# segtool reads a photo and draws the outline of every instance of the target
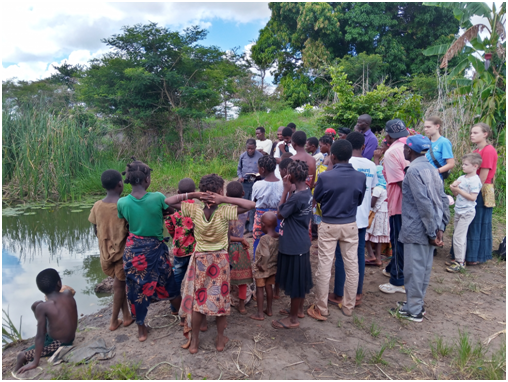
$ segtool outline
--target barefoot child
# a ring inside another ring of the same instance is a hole
[[[190,217],[183,217],[179,211],[177,211],[165,219],[165,224],[169,234],[173,239],[174,271],[174,275],[177,289],[181,291],[181,285],[189,264],[190,257],[194,251],[195,247],[194,229],[194,225]],[[184,178],[178,182],[178,195],[195,192],[195,184],[193,180],[189,178]],[[178,310],[171,306],[173,316],[178,314]],[[183,201],[186,203],[194,203],[194,199]]]
[[[164,202],[175,208],[181,208],[182,217],[191,217],[194,223],[194,234],[196,241],[195,252],[191,257],[188,269],[184,279],[183,290],[183,299],[180,311],[181,315],[186,314],[184,334],[190,340],[182,348],[189,348],[190,353],[194,354],[198,351],[199,341],[199,328],[204,317],[208,315],[217,317],[217,330],[216,349],[222,352],[228,339],[223,335],[226,324],[226,316],[230,314],[230,267],[228,251],[228,239],[229,221],[238,219],[238,215],[255,208],[255,203],[246,199],[223,197],[224,180],[216,174],[210,174],[201,178],[199,185],[200,192],[188,193],[167,198]],[[204,201],[205,205],[199,204],[181,203],[183,200],[198,198]]]
[[[469,226],[475,216],[476,199],[481,190],[482,186],[480,178],[476,173],[482,162],[482,157],[477,153],[466,154],[462,159],[462,169],[466,175],[461,176],[449,187],[456,198],[454,221],[453,244],[455,259],[446,270],[452,273],[456,273],[465,268],[465,258],[467,247],[467,234]]]
[[[127,298],[131,306],[131,311],[138,326],[138,337],[140,342],[147,340],[148,330],[144,323],[152,297],[163,299],[169,299],[175,308],[179,309],[181,300],[180,291],[177,287],[171,265],[168,248],[163,239],[163,216],[173,212],[164,201],[165,197],[161,192],[146,192],[151,182],[150,167],[132,157],[133,162],[128,164],[125,173],[125,183],[132,184],[132,193],[118,200],[118,218],[125,218],[129,225],[129,232],[123,257],[126,280]]]
[[[35,339],[35,345],[18,354],[15,371],[20,369],[20,373],[36,368],[38,366],[40,358],[50,356],[61,346],[67,346],[72,345],[76,334],[78,316],[76,303],[71,290],[66,289],[61,292],[62,288],[62,283],[58,272],[54,269],[49,268],[42,271],[36,276],[36,283],[39,290],[45,294],[47,299],[47,302],[40,301],[34,302],[31,307],[37,320],[37,333]],[[31,362],[24,366],[26,362]]]
[[[300,327],[298,318],[304,318],[303,307],[305,296],[313,287],[310,262],[310,249],[311,243],[308,233],[308,229],[312,213],[312,194],[306,183],[309,172],[307,162],[296,160],[289,164],[287,169],[288,175],[284,176],[282,197],[279,205],[278,218],[283,220],[280,228],[279,251],[278,255],[276,280],[287,295],[291,296],[291,305],[288,318],[272,321],[272,326],[276,329],[292,329]],[[287,195],[294,183],[295,189],[288,199]],[[282,315],[286,311],[281,311]]]
[[[366,235],[366,244],[368,256],[365,261],[365,265],[373,265],[382,266],[381,256],[382,248],[382,244],[390,242],[390,235],[388,211],[386,186],[386,182],[382,173],[383,166],[380,165],[376,166],[378,183],[373,189],[371,203],[371,212],[376,213],[369,228],[367,228]],[[375,243],[375,251],[373,251],[371,243]]]
[[[247,213],[238,214],[237,220],[233,220],[229,222],[229,245],[228,249],[229,257],[231,279],[230,283],[238,286],[239,294],[238,292],[239,302],[237,308],[238,312],[243,315],[247,314],[245,307],[245,301],[247,297],[247,289],[248,285],[253,283],[251,260],[248,250],[249,244],[243,236],[244,234],[245,223],[247,218]],[[242,183],[234,181],[229,183],[226,190],[226,196],[230,198],[242,198],[244,194]],[[264,158],[268,158],[275,162],[274,158],[265,155],[261,160]]]
[[[254,266],[257,291],[257,304],[258,310],[257,314],[252,315],[251,318],[255,320],[264,320],[263,312],[270,316],[272,316],[272,305],[273,293],[272,286],[275,282],[275,277],[277,270],[277,260],[279,245],[279,233],[275,231],[278,221],[276,215],[272,212],[265,212],[261,218],[261,229],[264,234],[259,240],[258,253]],[[263,302],[265,289],[267,297],[267,308],[263,311]]]
[[[126,278],[123,266],[123,256],[126,240],[129,233],[126,220],[118,218],[117,204],[124,187],[121,174],[115,170],[108,170],[102,173],[101,178],[102,185],[106,190],[107,194],[105,198],[96,202],[91,210],[88,220],[93,224],[95,233],[99,241],[100,261],[103,272],[108,276],[114,278],[113,285],[114,292],[112,314],[109,330],[113,331],[120,327],[123,322],[124,327],[129,326],[134,321],[132,317],[128,306],[126,294]],[[118,319],[120,310],[122,311],[123,321]]]

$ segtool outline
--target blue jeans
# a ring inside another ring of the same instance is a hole
[[[243,198],[248,200],[252,200],[252,189],[254,182],[249,182],[245,180],[242,184],[243,188],[245,194]],[[253,230],[254,221],[255,209],[253,209],[248,212],[248,215],[249,221],[246,226],[246,230],[252,232]]]
[[[181,286],[187,270],[190,260],[191,256],[182,257],[178,257],[174,256],[174,262],[173,271],[176,287],[177,288],[179,293],[181,290]],[[175,312],[173,305],[171,305],[171,310]]]
[[[390,231],[390,240],[392,248],[392,258],[390,262],[386,268],[386,271],[390,273],[390,284],[397,286],[404,286],[404,248],[403,244],[398,241],[398,237],[402,226],[402,220],[401,215],[394,215],[389,217]]]
[[[334,291],[335,295],[340,296],[344,296],[344,287],[346,275],[345,272],[344,265],[340,248],[340,245],[337,244],[335,255],[335,272]],[[358,283],[357,294],[362,294],[365,269],[365,237],[367,228],[358,229],[358,262],[359,276]]]

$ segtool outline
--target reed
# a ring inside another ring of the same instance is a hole
[[[19,328],[16,328],[15,324],[12,322],[7,309],[7,313],[3,308],[2,310],[3,314],[2,321],[2,342],[3,346],[22,340],[21,328],[22,322],[22,317],[20,317],[20,321]]]

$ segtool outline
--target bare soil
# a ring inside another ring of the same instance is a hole
[[[398,293],[390,295],[379,292],[378,285],[389,282],[378,267],[367,266],[364,284],[364,298],[361,306],[355,309],[353,317],[346,317],[335,307],[331,307],[328,321],[318,322],[308,316],[300,320],[300,329],[276,330],[270,326],[272,319],[280,319],[279,310],[289,306],[289,297],[282,295],[282,299],[274,301],[274,316],[261,322],[248,318],[256,309],[255,300],[247,305],[248,315],[242,316],[233,308],[228,319],[226,334],[230,340],[224,352],[215,351],[216,324],[214,319],[208,318],[208,332],[201,333],[199,353],[193,355],[179,347],[186,342],[178,325],[169,328],[151,329],[147,342],[139,343],[136,324],[112,332],[108,330],[111,306],[80,319],[76,343],[102,337],[108,346],[116,345],[116,355],[112,360],[100,361],[99,366],[106,367],[119,363],[141,363],[141,372],[145,375],[150,368],[164,361],[173,365],[162,364],[149,373],[151,379],[393,379],[454,379],[458,377],[457,371],[450,367],[451,358],[432,358],[430,343],[440,337],[448,344],[456,344],[459,329],[467,332],[474,341],[483,341],[489,336],[506,328],[506,262],[493,259],[482,265],[468,268],[466,274],[450,274],[445,271],[444,263],[447,259],[451,243],[449,234],[445,239],[445,247],[438,250],[425,302],[427,313],[422,323],[409,322],[392,316],[388,309],[395,307],[397,301],[405,300],[405,295]],[[153,326],[163,326],[172,323],[168,302],[158,302],[150,306],[147,320]],[[13,379],[11,373],[17,353],[33,343],[32,339],[10,347],[3,352],[2,378]],[[49,366],[45,357],[40,364],[45,371],[37,378],[48,379],[62,366]],[[500,348],[505,339],[504,334],[491,341],[488,354]],[[311,246],[311,262],[314,272],[317,266],[317,240]],[[375,364],[371,358],[385,343],[386,348],[382,356],[384,362]],[[363,349],[365,356],[358,366],[354,360],[358,349]],[[499,243],[499,236],[504,236],[505,227],[497,227],[495,244]],[[313,302],[314,296],[312,290],[306,301],[306,307]],[[40,370],[27,373],[25,378],[37,374]],[[333,274],[329,290],[333,289]]]

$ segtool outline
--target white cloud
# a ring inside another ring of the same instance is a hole
[[[9,63],[45,61],[68,55],[74,50],[87,49],[93,52],[105,45],[99,39],[121,32],[121,27],[151,21],[177,29],[181,29],[191,25],[210,26],[209,20],[216,18],[243,23],[271,17],[267,3],[113,3],[77,2],[55,3],[35,3],[31,5],[26,3],[8,2],[3,5],[2,26],[2,60]]]
[[[264,79],[264,89],[266,93],[271,94],[275,91],[276,87],[277,86],[273,84],[274,77],[272,73],[276,72],[277,66],[274,62],[274,64],[267,72]],[[251,50],[252,46],[256,43],[253,42],[243,47],[247,59],[251,59]],[[251,66],[250,71],[258,75],[259,76],[261,72],[255,68]]]

